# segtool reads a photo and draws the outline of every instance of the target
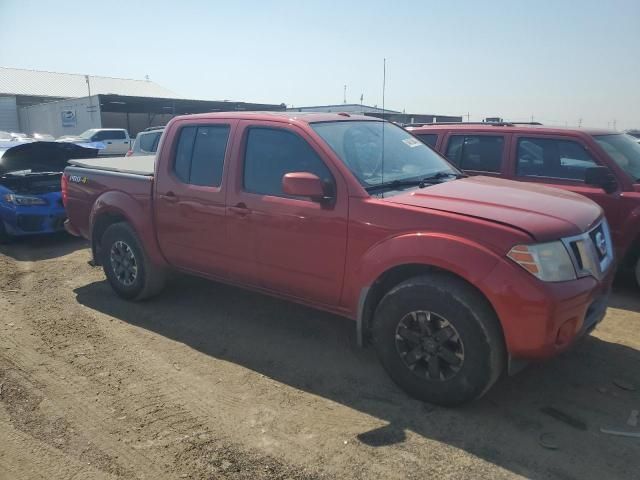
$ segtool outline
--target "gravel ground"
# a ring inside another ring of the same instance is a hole
[[[409,398],[386,377],[371,349],[359,350],[354,344],[354,325],[341,318],[224,285],[187,277],[177,277],[160,298],[138,304],[123,302],[112,293],[100,269],[89,266],[90,254],[84,242],[64,236],[29,240],[0,248],[0,479],[191,479],[478,478],[640,479],[640,439],[601,434],[600,427],[640,431],[627,423],[632,410],[640,410],[640,294],[622,281],[617,285],[606,320],[574,350],[546,364],[531,366],[516,377],[503,379],[484,399],[461,409],[437,408]]]

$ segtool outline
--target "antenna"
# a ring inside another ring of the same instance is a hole
[[[384,168],[385,146],[385,122],[384,124],[385,116],[385,101],[386,79],[386,58],[383,58],[383,72],[382,95],[382,120],[381,124],[382,128],[382,146],[381,169],[381,183],[384,183]]]

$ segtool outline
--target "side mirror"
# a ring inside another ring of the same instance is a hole
[[[585,171],[585,183],[588,185],[599,187],[603,189],[607,193],[614,193],[617,189],[618,185],[615,177],[608,167],[601,166],[587,168]]]
[[[328,199],[326,198],[322,180],[317,175],[307,172],[292,172],[284,175],[282,179],[282,189],[285,194],[293,196],[308,197],[315,201],[322,201]]]

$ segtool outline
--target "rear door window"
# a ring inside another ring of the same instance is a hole
[[[578,141],[548,138],[519,138],[517,146],[517,175],[528,177],[541,177],[584,181],[585,170],[598,165],[586,149]]]
[[[437,134],[416,134],[416,138],[417,137],[424,143],[429,146],[433,148],[435,148],[437,142],[438,136]]]
[[[473,171],[499,173],[502,167],[504,144],[504,137],[497,135],[452,135],[449,140],[446,152],[446,157],[455,165],[464,170],[469,170]]]
[[[216,187],[221,185],[224,160],[230,129],[229,125],[192,126],[183,127],[180,132],[174,163],[174,173],[182,182],[194,185]]]

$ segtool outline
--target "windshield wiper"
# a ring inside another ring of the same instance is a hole
[[[388,188],[403,187],[418,186],[419,188],[423,188],[427,186],[441,181],[447,178],[457,178],[455,179],[466,177],[466,175],[452,172],[438,172],[438,173],[419,179],[415,179],[395,180],[365,187],[365,191],[369,192]]]
[[[365,190],[368,192],[374,191],[382,189],[400,187],[414,186],[418,186],[422,185],[422,180],[417,180],[395,180],[388,182],[373,185],[365,187]]]
[[[466,177],[467,175],[459,173],[451,172],[445,172],[443,171],[424,178],[420,181],[419,187],[422,188],[429,184],[438,183],[443,180],[447,178],[452,178],[452,177],[457,179]]]

